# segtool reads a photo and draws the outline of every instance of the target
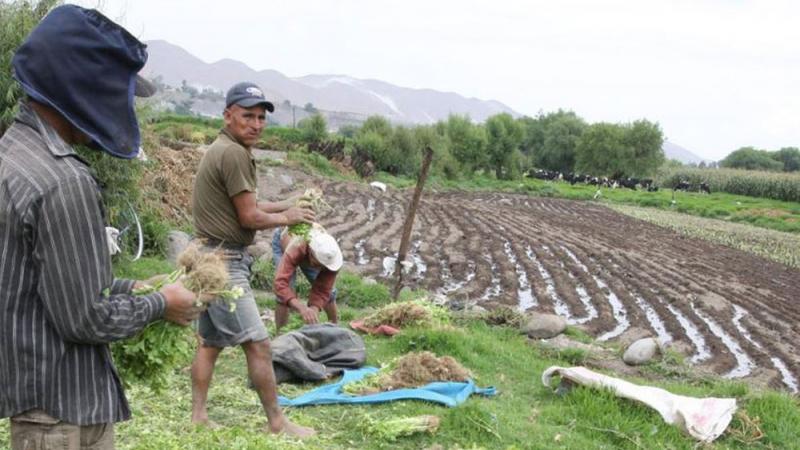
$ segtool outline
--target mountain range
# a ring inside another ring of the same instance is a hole
[[[208,88],[222,92],[239,81],[251,81],[261,86],[268,98],[273,99],[277,106],[288,100],[293,105],[303,106],[309,103],[316,109],[350,113],[363,119],[371,115],[382,115],[394,123],[415,124],[433,123],[446,118],[451,114],[467,115],[476,122],[481,122],[493,115],[506,112],[516,117],[521,115],[499,101],[468,98],[455,93],[438,91],[430,89],[416,89],[401,87],[377,80],[359,79],[344,75],[313,75],[291,78],[275,70],[255,70],[241,62],[230,59],[223,59],[213,63],[206,63],[182,48],[162,40],[147,41],[149,58],[142,72],[148,78],[160,77],[162,83],[175,87],[181,86],[184,82],[199,89]]]
[[[667,159],[674,159],[686,164],[698,164],[702,162],[712,162],[702,157],[701,157],[687,149],[669,141],[664,141],[662,148]]]
[[[447,119],[450,114],[467,115],[476,122],[482,122],[492,115],[506,112],[516,117],[522,115],[499,101],[468,98],[456,93],[401,87],[380,80],[360,79],[345,75],[309,75],[291,78],[275,70],[255,70],[242,62],[231,59],[224,59],[208,64],[180,47],[163,40],[147,41],[149,58],[141,74],[173,88],[186,84],[200,90],[210,90],[221,94],[192,99],[191,112],[209,116],[219,116],[224,107],[222,95],[231,85],[245,80],[254,82],[263,88],[268,99],[272,99],[276,109],[269,120],[285,125],[291,125],[320,109],[325,114],[329,127],[334,129],[347,124],[359,124],[371,115],[381,115],[398,124],[428,124]],[[665,140],[663,147],[666,157],[690,164],[698,164],[705,159],[678,145]],[[187,99],[176,92],[162,96],[162,101],[173,106]]]

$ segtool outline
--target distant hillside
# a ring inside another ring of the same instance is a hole
[[[179,87],[184,82],[198,88],[209,88],[223,92],[230,86],[239,81],[248,80],[259,84],[270,98],[275,99],[276,106],[282,106],[274,118],[283,123],[292,123],[292,109],[286,100],[300,108],[309,103],[329,114],[334,112],[349,113],[351,119],[356,122],[374,114],[382,115],[397,123],[419,124],[432,123],[446,118],[451,113],[469,115],[473,120],[482,121],[494,114],[506,112],[519,117],[517,112],[497,101],[467,98],[455,93],[442,92],[429,89],[414,89],[401,87],[377,80],[364,80],[342,75],[311,75],[295,78],[290,78],[275,70],[257,71],[238,61],[225,59],[212,63],[206,63],[180,47],[161,40],[147,41],[149,58],[142,73],[149,78],[160,77],[162,82],[170,86]],[[203,105],[199,113],[207,114],[222,110],[214,105]],[[299,108],[295,108],[295,116],[302,113]]]
[[[686,164],[698,164],[703,161],[708,162],[709,161],[682,147],[669,141],[665,141],[662,147],[663,150],[667,159],[674,159]]]

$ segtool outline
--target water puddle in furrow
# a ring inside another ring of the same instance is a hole
[[[383,258],[382,264],[383,268],[382,277],[388,278],[393,277],[396,269],[397,260],[397,256],[387,256]],[[414,263],[406,259],[406,260],[401,262],[403,269],[403,274],[409,274],[414,267]]]
[[[618,324],[614,329],[598,337],[597,340],[602,342],[618,336],[629,328],[630,324],[627,318],[627,313],[622,303],[616,295],[616,294],[612,292],[604,281],[594,275],[592,275],[599,288],[608,290],[607,298],[612,308],[613,315]]]
[[[357,265],[365,265],[369,263],[369,259],[365,253],[364,246],[367,239],[362,239],[357,242],[354,246],[356,250],[357,260]]]
[[[375,215],[375,200],[373,199],[369,199],[368,202],[366,210],[368,214],[368,218],[369,222],[373,222]]]
[[[605,341],[618,336],[631,326],[627,317],[627,313],[622,303],[616,295],[608,286],[604,281],[595,275],[589,272],[588,267],[578,260],[577,256],[568,249],[562,246],[561,247],[574,263],[578,265],[581,269],[592,277],[597,285],[601,290],[605,289],[609,292],[606,296],[612,309],[612,313],[618,325],[613,329],[596,338],[599,341]]]
[[[565,318],[568,324],[577,324],[576,320],[573,318],[567,305],[560,297],[556,291],[554,282],[552,277],[539,260],[530,246],[526,246],[526,255],[535,265],[546,285],[545,289],[548,295],[552,300],[554,304],[554,311],[556,314]]]
[[[724,331],[724,329],[694,306],[694,302],[689,302],[690,306],[693,311],[700,319],[704,321],[714,335],[718,337],[731,352],[738,365],[722,377],[727,378],[740,378],[749,375],[755,366],[749,356],[744,352],[739,343]]]
[[[412,249],[409,256],[416,269],[416,279],[423,279],[427,270],[427,266],[420,256],[419,251],[422,241],[417,239],[412,245]]]
[[[781,374],[783,383],[794,393],[798,393],[798,381],[791,373],[783,361],[777,357],[769,357],[774,366]],[[734,311],[733,323],[739,332],[754,346],[759,349],[764,350],[761,344],[755,341],[750,334],[741,323],[741,321],[748,312],[738,305],[732,304]]]
[[[461,281],[454,280],[452,273],[446,260],[441,257],[441,245],[437,251],[438,258],[440,259],[441,275],[443,285],[436,291],[441,294],[448,294],[456,291],[460,289],[470,282],[476,276],[476,265],[473,261],[469,260],[467,262],[468,271],[465,279]]]
[[[694,346],[696,350],[695,354],[690,357],[689,362],[695,364],[711,358],[711,354],[707,346],[705,339],[695,325],[679,310],[672,305],[661,300],[659,300],[675,317],[683,329],[688,338]]]
[[[490,255],[484,255],[483,257],[486,262],[490,265],[491,271],[491,277],[490,286],[486,289],[484,293],[481,297],[481,300],[487,300],[491,298],[495,297],[499,295],[501,291],[500,278],[497,273],[497,267]]]
[[[538,305],[538,302],[534,295],[525,271],[519,264],[515,254],[514,254],[509,241],[504,239],[504,250],[510,263],[514,265],[518,280],[518,309],[523,312],[530,308]]]
[[[671,342],[673,339],[667,330],[663,322],[653,307],[645,300],[641,297],[637,295],[635,298],[637,304],[644,313],[648,321],[657,334],[659,340],[662,345]]]
[[[577,277],[576,277],[567,269],[565,264],[559,258],[558,262],[561,268],[565,271],[575,287],[576,292],[587,313],[585,317],[577,317],[573,318],[574,324],[583,324],[598,317],[598,313],[591,301],[591,297],[588,293],[583,285]],[[548,253],[549,256],[554,257],[554,255],[548,246],[544,245],[542,247],[544,251]]]
[[[397,258],[393,256],[388,256],[384,258],[382,263],[383,267],[382,277],[389,277],[393,275],[395,269]]]

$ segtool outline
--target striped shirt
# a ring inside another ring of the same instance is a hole
[[[104,210],[98,186],[85,164],[48,124],[39,117],[29,105],[22,103],[15,122],[0,139],[0,418],[13,416],[36,408],[66,422],[81,425],[115,422],[128,419],[130,412],[107,343],[134,335],[150,322],[163,316],[166,300],[158,293],[137,298],[130,294],[134,281],[113,279],[105,232]]]

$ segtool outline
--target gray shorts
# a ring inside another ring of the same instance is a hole
[[[253,261],[252,257],[245,248],[237,249],[213,249],[224,253],[227,263],[231,286],[239,286],[244,290],[244,294],[235,301],[235,309],[231,313],[229,301],[219,300],[210,303],[207,310],[200,315],[197,328],[205,346],[221,348],[239,345],[246,342],[268,339],[269,335],[261,319],[249,281],[250,277],[250,267]]]

